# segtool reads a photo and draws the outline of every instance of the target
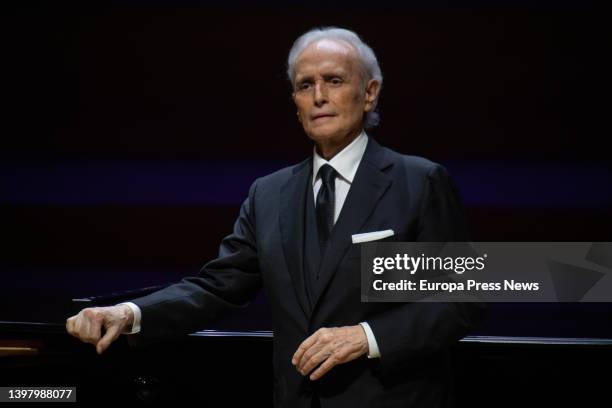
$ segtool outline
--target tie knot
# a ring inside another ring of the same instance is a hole
[[[319,173],[321,177],[322,181],[322,183],[333,188],[334,184],[334,180],[336,176],[336,172],[334,168],[330,165],[329,164],[325,164],[319,169]]]

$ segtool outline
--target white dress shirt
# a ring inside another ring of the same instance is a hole
[[[316,206],[316,197],[322,185],[322,181],[318,173],[321,166],[328,164],[334,168],[338,175],[335,180],[335,192],[334,223],[336,222],[346,199],[347,195],[367,146],[368,138],[364,131],[359,136],[330,160],[328,161],[321,157],[314,148],[313,169],[313,190]],[[368,358],[376,358],[380,357],[380,352],[375,338],[370,326],[367,322],[361,322],[360,324],[366,334],[368,345]],[[131,302],[125,302],[124,304],[130,307],[134,314],[134,322],[131,330],[125,334],[135,334],[140,331],[141,315],[141,310],[137,305]]]

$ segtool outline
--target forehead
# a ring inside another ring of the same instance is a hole
[[[315,42],[306,47],[299,55],[295,64],[295,75],[296,79],[301,77],[314,75],[321,71],[341,71],[347,73],[351,73],[356,69],[357,63],[357,55],[356,51],[350,44],[340,40],[328,39],[324,39]]]

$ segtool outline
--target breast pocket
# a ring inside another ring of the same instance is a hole
[[[370,243],[393,242],[399,242],[399,236],[395,234],[381,239],[369,241],[368,242],[352,244],[347,257],[349,259],[356,259],[354,258],[361,259],[361,248],[363,244]]]

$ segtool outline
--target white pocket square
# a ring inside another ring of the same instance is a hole
[[[354,244],[361,243],[378,240],[386,238],[390,236],[394,235],[394,231],[390,229],[386,230],[355,234],[352,235],[352,243]]]

